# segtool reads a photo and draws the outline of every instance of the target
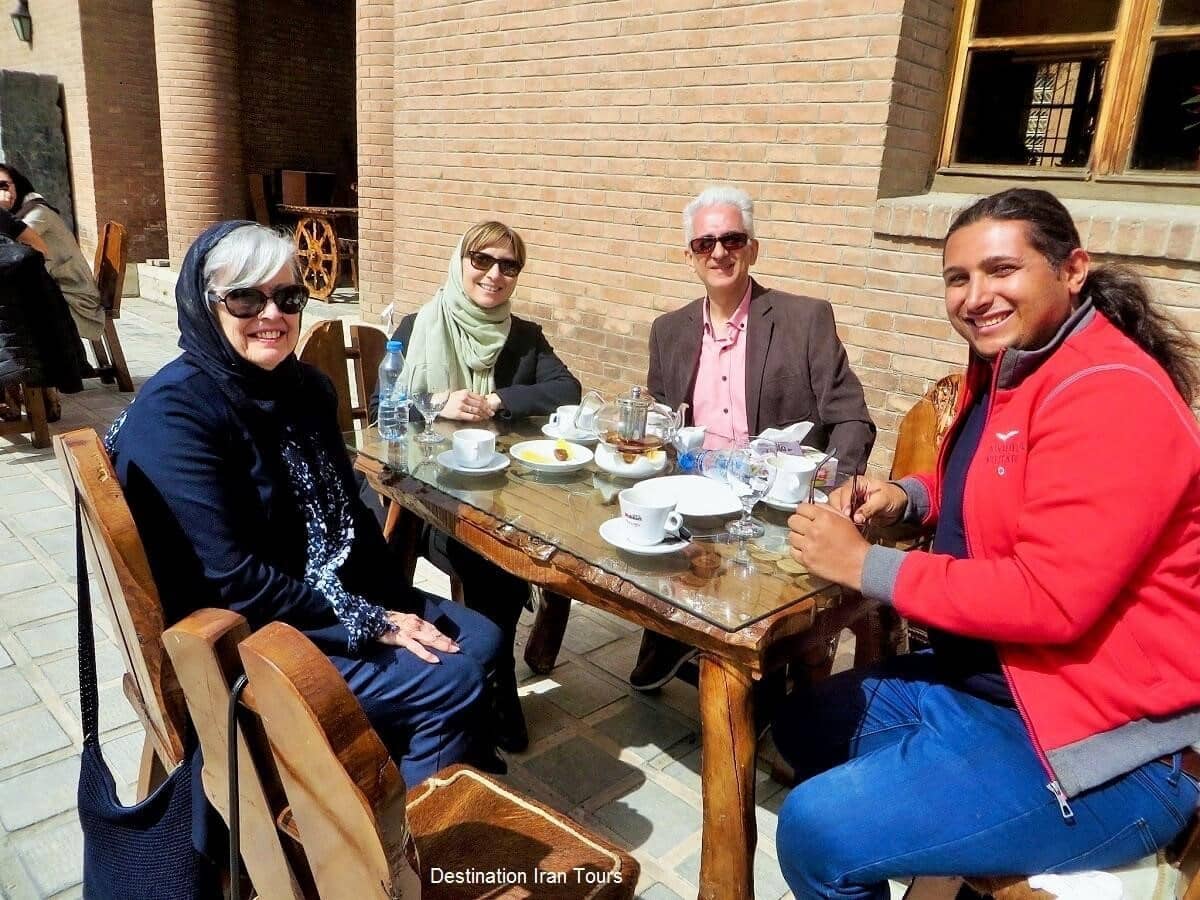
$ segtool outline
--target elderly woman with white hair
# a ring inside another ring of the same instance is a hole
[[[144,543],[169,622],[201,607],[227,607],[245,616],[253,628],[280,619],[305,633],[332,658],[400,767],[407,784],[414,785],[446,765],[464,760],[494,771],[503,765],[479,725],[487,717],[477,714],[501,639],[497,628],[483,616],[394,581],[379,525],[359,499],[336,419],[336,395],[327,377],[294,356],[308,292],[298,281],[290,240],[255,223],[232,221],[209,227],[188,250],[176,287],[181,355],[154,375],[108,433],[106,443]]]

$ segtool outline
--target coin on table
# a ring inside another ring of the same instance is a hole
[[[790,574],[807,574],[809,570],[806,566],[798,562],[789,556],[777,560],[776,564],[781,570]]]

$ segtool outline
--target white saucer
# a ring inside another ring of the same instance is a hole
[[[587,432],[573,430],[570,434],[562,434],[556,425],[547,423],[541,429],[542,433],[548,437],[556,439],[561,438],[578,444],[587,445],[595,444],[598,440],[598,436]]]
[[[447,450],[438,454],[437,461],[440,465],[457,473],[471,475],[478,475],[491,474],[502,471],[509,466],[511,460],[505,455],[496,451],[491,462],[481,467],[468,467],[459,462],[453,450]]]
[[[640,478],[658,474],[665,470],[669,461],[665,451],[659,450],[649,453],[636,455],[633,462],[625,462],[620,453],[606,444],[600,443],[595,450],[595,462],[597,467],[610,474],[626,478]]]
[[[794,512],[798,504],[784,501],[769,495],[761,501],[775,509],[787,512]],[[822,504],[828,503],[828,496],[822,491],[817,488],[814,492],[814,502]]]
[[[650,556],[671,554],[687,546],[688,540],[666,538],[658,544],[652,545],[641,545],[632,543],[627,540],[625,520],[620,516],[606,521],[598,527],[600,535],[608,543],[620,549],[633,554]]]

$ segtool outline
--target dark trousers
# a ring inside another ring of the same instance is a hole
[[[418,613],[459,644],[461,653],[447,653],[431,650],[440,661],[436,664],[425,662],[405,649],[379,644],[359,658],[330,657],[363,708],[370,721],[401,770],[406,785],[411,788],[444,767],[490,752],[490,736],[485,733],[490,717],[480,708],[486,701],[486,682],[493,672],[496,658],[504,645],[499,631],[488,619],[458,605],[425,593],[425,606]]]
[[[1182,830],[1197,803],[1197,785],[1180,768],[1178,753],[1170,766],[1156,760],[1070,799],[1074,822],[1065,821],[1016,708],[999,705],[945,683],[931,654],[911,654],[872,668],[842,673],[818,683],[812,691],[793,695],[775,720],[775,743],[804,781],[787,796],[778,818],[777,851],[783,873],[797,900],[828,898],[882,900],[888,896],[886,878],[920,875],[980,875],[1066,873],[1120,866],[1156,851]]]
[[[529,583],[511,574],[437,529],[426,528],[425,545],[427,558],[440,570],[460,580],[463,590],[463,599],[466,606],[486,617],[499,628],[501,636],[496,662],[497,681],[503,683],[515,678],[515,661],[513,653],[517,625],[522,611],[529,597]]]

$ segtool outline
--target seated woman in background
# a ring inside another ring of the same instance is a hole
[[[861,592],[929,628],[932,651],[902,656],[871,669],[842,673],[791,699],[776,721],[775,742],[803,781],[787,798],[779,815],[777,847],[784,876],[798,898],[886,898],[888,878],[925,874],[1026,875],[1100,869],[1126,864],[1166,845],[1185,826],[1198,801],[1196,758],[1183,750],[1200,738],[1200,430],[1189,406],[1197,392],[1196,346],[1178,325],[1154,306],[1140,280],[1125,270],[1092,266],[1068,211],[1049,192],[1015,188],[979,201],[955,218],[944,244],[943,267],[947,316],[972,350],[959,408],[934,472],[893,482],[862,478],[833,492],[829,507],[802,505],[789,521],[793,554],[815,574]],[[862,502],[855,521],[888,524],[904,519],[937,526],[930,552],[869,546],[848,516],[855,491]]]
[[[46,258],[46,267],[59,286],[69,306],[81,338],[91,341],[103,338],[105,316],[97,286],[92,271],[72,233],[55,208],[36,192],[28,178],[9,164],[0,164],[0,209],[10,212],[33,230],[41,240],[45,248],[35,246]]]
[[[478,723],[486,717],[477,713],[499,644],[499,632],[485,617],[390,580],[389,556],[377,522],[359,500],[336,418],[336,397],[329,379],[294,356],[308,289],[298,283],[292,241],[258,224],[234,221],[211,226],[189,248],[176,286],[181,355],[154,375],[109,431],[106,443],[144,543],[169,623],[200,607],[227,607],[245,616],[253,628],[278,619],[301,630],[330,656],[398,764],[410,787],[446,765],[464,760],[494,771],[502,765]]]
[[[580,402],[581,385],[554,352],[539,325],[511,313],[511,298],[526,260],[526,248],[519,234],[501,222],[489,221],[472,226],[461,238],[449,260],[446,281],[431,300],[415,312],[404,317],[392,338],[404,343],[405,375],[420,364],[445,365],[453,388],[439,416],[466,423],[485,423],[494,418],[504,421],[549,414],[559,406]],[[428,528],[426,535],[426,555],[441,570],[461,579],[465,603],[500,626],[503,636],[501,657],[498,661],[496,699],[500,748],[513,752],[524,750],[529,739],[517,695],[513,647],[518,619],[530,593],[528,583],[511,575],[436,529]],[[372,398],[372,418],[378,401]]]

